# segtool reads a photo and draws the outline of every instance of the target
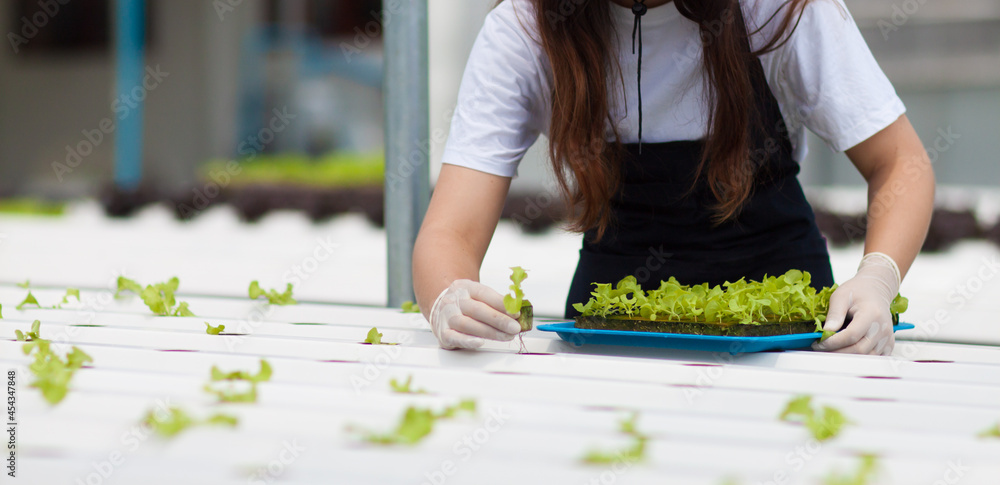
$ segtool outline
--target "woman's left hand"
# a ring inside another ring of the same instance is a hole
[[[898,293],[899,277],[893,261],[887,256],[880,253],[872,253],[863,258],[856,275],[835,290],[831,297],[824,331],[838,331],[849,321],[846,329],[838,332],[824,341],[813,344],[813,350],[863,354],[890,355],[894,347],[894,336],[892,326],[891,303]]]

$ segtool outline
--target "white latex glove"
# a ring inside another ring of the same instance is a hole
[[[856,275],[835,290],[831,296],[827,318],[824,324],[824,331],[839,331],[845,324],[845,320],[850,319],[847,327],[824,341],[812,344],[814,350],[863,354],[890,355],[894,347],[894,338],[890,308],[891,303],[898,293],[900,281],[898,266],[889,256],[882,253],[869,253],[862,260]]]
[[[482,346],[486,339],[501,341],[510,341],[521,331],[520,324],[505,311],[502,295],[485,285],[466,279],[456,280],[438,296],[429,315],[433,334],[438,338],[440,346],[445,349],[474,349]]]

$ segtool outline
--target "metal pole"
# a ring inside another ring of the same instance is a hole
[[[145,21],[144,0],[116,0],[116,42],[117,60],[116,89],[118,102],[128,108],[123,117],[117,121],[115,144],[114,181],[117,189],[129,191],[136,189],[141,181],[142,172],[143,101],[147,93],[143,92],[144,60],[144,25]]]
[[[429,108],[427,0],[403,0],[383,3],[384,47],[384,72],[386,167],[385,190],[385,222],[387,234],[388,302],[389,307],[398,307],[404,301],[413,299],[412,276],[412,252],[416,236],[429,202]]]

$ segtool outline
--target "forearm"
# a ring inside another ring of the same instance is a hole
[[[473,247],[456,234],[444,228],[426,228],[421,230],[414,247],[413,260],[413,272],[414,290],[417,302],[425,318],[429,319],[432,306],[437,296],[455,280],[460,279],[479,280],[479,271],[483,256],[478,254]]]
[[[879,252],[889,255],[898,265],[901,277],[905,275],[916,257],[925,239],[933,210],[935,186],[935,180],[931,164],[925,152],[920,148],[907,150],[901,149],[890,163],[883,163],[868,179],[868,218],[864,253]]]

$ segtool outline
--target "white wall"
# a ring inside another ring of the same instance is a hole
[[[440,160],[443,147],[443,136],[437,138],[433,135],[447,135],[450,123],[450,116],[455,106],[462,74],[474,41],[488,12],[496,2],[492,0],[430,0],[429,13],[430,32],[429,45],[430,54],[431,116],[432,150],[431,155],[432,180],[436,180],[440,167]],[[512,191],[537,191],[550,184],[551,176],[544,153],[548,144],[542,136],[519,166],[519,177],[512,183]]]

